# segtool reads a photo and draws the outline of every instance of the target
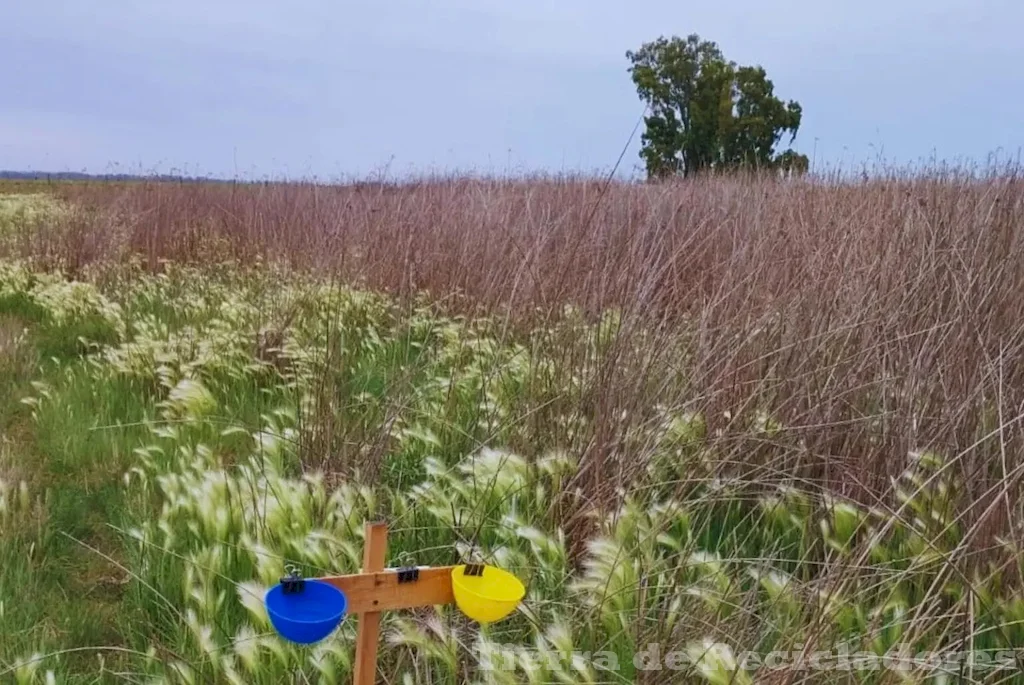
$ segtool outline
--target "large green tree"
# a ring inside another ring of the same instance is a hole
[[[631,63],[629,70],[639,95],[648,106],[640,156],[644,159],[649,177],[662,177],[681,173],[686,176],[710,169],[731,169],[744,167],[779,168],[798,172],[807,171],[807,158],[791,149],[778,154],[775,148],[786,133],[794,140],[800,125],[802,109],[796,101],[784,102],[774,95],[774,85],[762,67],[739,66],[725,58],[717,44],[692,34],[687,37],[661,37],[625,54]]]

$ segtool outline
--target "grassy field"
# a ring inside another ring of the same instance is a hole
[[[315,648],[296,648],[274,636],[261,605],[262,592],[294,563],[308,576],[357,570],[364,520],[384,517],[391,528],[388,563],[452,564],[471,551],[516,573],[528,585],[528,597],[512,618],[481,630],[450,607],[384,616],[379,679],[388,683],[508,683],[1017,682],[1024,659],[1024,511],[1019,498],[1024,467],[1024,185],[1014,178],[931,175],[846,184],[712,178],[676,185],[622,185],[575,179],[513,181],[455,178],[405,185],[94,183],[0,186],[0,683],[345,683],[351,678],[355,621]]]

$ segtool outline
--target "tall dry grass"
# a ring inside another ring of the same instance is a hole
[[[620,332],[583,382],[576,406],[597,420],[576,446],[593,491],[626,483],[639,446],[627,440],[631,424],[648,420],[644,410],[658,403],[704,413],[725,473],[765,484],[792,477],[883,507],[891,478],[901,472],[912,449],[935,449],[949,457],[967,486],[960,505],[980,547],[1013,525],[1011,512],[1024,468],[1024,363],[1024,185],[1013,174],[976,179],[953,173],[846,183],[712,178],[678,184],[634,185],[575,179],[498,180],[451,178],[399,185],[233,184],[70,184],[58,189],[82,211],[19,235],[10,250],[80,270],[92,262],[137,254],[153,270],[165,259],[189,262],[272,259],[405,296],[424,290],[453,310],[489,312],[513,331],[575,304],[590,317],[614,307],[621,312]],[[766,410],[782,429],[755,440],[736,425]],[[580,360],[567,359],[566,369],[582,369]]]

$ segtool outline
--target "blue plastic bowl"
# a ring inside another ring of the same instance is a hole
[[[275,630],[284,638],[297,644],[311,644],[324,639],[338,627],[344,617],[347,607],[347,598],[341,590],[323,581],[306,579],[302,591],[295,593],[285,594],[281,585],[277,585],[267,592],[264,602],[268,615]]]

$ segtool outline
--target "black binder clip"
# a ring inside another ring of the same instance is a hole
[[[415,582],[419,577],[419,568],[414,566],[409,567],[405,567],[397,569],[398,583]]]
[[[469,576],[474,576],[478,577],[483,575],[484,569],[484,564],[476,563],[469,563],[471,564],[466,564],[462,575]]]
[[[280,583],[284,594],[297,594],[303,591],[304,587],[304,580],[294,566],[287,569],[289,571],[288,576],[280,578]]]

